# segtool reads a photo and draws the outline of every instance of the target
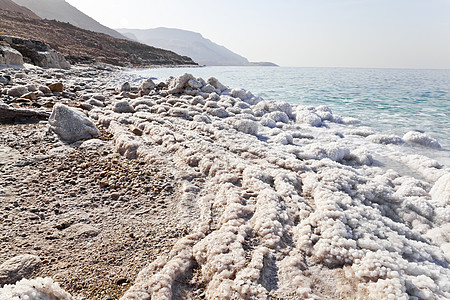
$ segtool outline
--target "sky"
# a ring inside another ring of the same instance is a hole
[[[215,43],[222,45],[252,61],[271,61],[282,66],[331,67],[417,68],[422,69],[450,69],[450,0],[269,0],[126,0],[65,0],[109,28],[146,29],[160,27],[176,28],[198,32]]]

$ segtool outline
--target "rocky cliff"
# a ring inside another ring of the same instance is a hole
[[[108,35],[81,29],[70,24],[51,20],[34,19],[26,16],[20,13],[6,10],[0,10],[0,34],[22,37],[22,38],[42,41],[46,43],[53,49],[61,53],[73,63],[80,61],[89,61],[94,60],[120,66],[135,66],[142,67],[152,65],[197,65],[191,58],[185,56],[181,56],[173,52],[141,44],[137,42],[115,38]]]
[[[6,36],[0,35],[0,41],[7,47],[12,48],[15,52],[11,53],[11,51],[7,52],[5,50],[5,60],[3,64],[10,65],[20,65],[24,63],[29,63],[46,68],[61,68],[65,69],[70,68],[70,63],[66,60],[62,54],[50,48],[46,43],[39,41],[26,39],[10,36]],[[0,65],[2,64],[0,58]]]

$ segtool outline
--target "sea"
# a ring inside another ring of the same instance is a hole
[[[283,100],[292,104],[316,106],[325,105],[329,107],[335,115],[358,118],[361,122],[361,126],[369,126],[384,134],[394,134],[402,137],[406,132],[414,130],[423,132],[437,140],[445,152],[439,154],[450,157],[450,70],[383,69],[355,68],[318,68],[296,67],[231,67],[216,66],[212,67],[154,68],[130,71],[136,75],[153,78],[155,82],[163,81],[170,76],[178,76],[184,73],[190,73],[205,80],[210,77],[216,77],[221,82],[231,88],[243,88],[267,100]]]

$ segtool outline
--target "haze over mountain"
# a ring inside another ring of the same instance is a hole
[[[116,31],[101,24],[92,18],[80,11],[75,7],[71,5],[64,0],[12,0],[17,4],[25,7],[29,9],[37,15],[42,18],[64,22],[67,22],[80,28],[93,31],[107,34],[114,37],[124,39],[125,37]]]
[[[17,4],[11,0],[0,0],[0,9],[3,10],[8,10],[12,11],[19,12],[31,18],[38,19],[40,19],[40,17],[38,16],[33,12],[29,9],[23,6]]]
[[[188,56],[201,65],[218,66],[222,65],[231,66],[237,66],[248,65],[249,61],[245,57],[241,56],[222,46],[215,43],[210,40],[205,38],[199,33],[178,29],[161,27],[153,29],[115,29],[119,32],[131,39],[137,39],[137,41],[156,47],[170,50],[182,55]]]

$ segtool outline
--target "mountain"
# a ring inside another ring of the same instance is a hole
[[[138,41],[152,46],[170,50],[183,55],[188,56],[201,65],[206,65],[213,66],[217,65],[238,66],[246,65],[249,63],[247,59],[231,51],[223,46],[221,46],[205,38],[199,33],[183,30],[163,27],[152,29],[116,29],[117,31],[130,38],[137,38]]]
[[[119,39],[106,34],[94,32],[82,29],[69,24],[53,20],[39,19],[31,18],[21,13],[9,10],[0,10],[0,33],[4,35],[16,36],[28,39],[32,39],[42,41],[50,45],[50,47],[63,54],[68,60],[72,62],[97,60],[98,61],[121,66],[136,66],[143,67],[151,65],[192,65],[197,64],[188,57],[181,56],[173,52],[153,47],[129,40]]]
[[[84,29],[107,34],[114,37],[124,39],[125,37],[116,31],[101,24],[92,18],[83,13],[73,6],[63,0],[13,0],[16,4],[21,5],[29,9],[42,18],[51,20],[55,20],[63,22],[67,22],[73,25]]]
[[[3,10],[7,10],[12,11],[19,12],[27,16],[28,17],[36,19],[40,19],[40,17],[38,16],[33,12],[29,9],[25,7],[21,6],[17,4],[11,0],[0,0],[0,9]]]

